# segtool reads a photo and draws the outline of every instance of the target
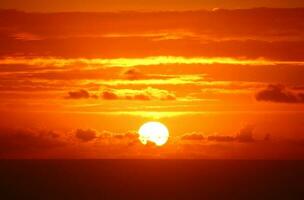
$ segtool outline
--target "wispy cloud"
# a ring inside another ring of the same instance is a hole
[[[188,65],[197,64],[207,65],[218,64],[223,64],[246,65],[261,65],[259,66],[269,65],[286,64],[303,65],[304,62],[298,61],[275,61],[267,60],[262,58],[258,59],[249,59],[222,57],[210,57],[212,58],[204,57],[200,57],[162,56],[157,57],[133,58],[115,58],[111,59],[103,58],[94,58],[90,59],[84,58],[73,59],[49,58],[42,57],[40,58],[33,58],[11,57],[5,58],[0,60],[0,64],[8,64],[31,65],[42,66],[49,65],[57,67],[61,67],[78,64],[95,65],[107,67],[131,67],[142,66],[161,65],[184,64]]]
[[[175,94],[166,90],[163,90],[150,87],[141,90],[123,89],[116,90],[114,89],[106,89],[102,92],[101,97],[106,100],[145,100],[143,101],[152,100],[175,100],[176,98]]]

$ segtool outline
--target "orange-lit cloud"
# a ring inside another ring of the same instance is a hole
[[[304,49],[303,8],[267,8],[233,9],[227,10],[219,8],[211,10],[169,11],[95,12],[65,12],[59,13],[37,12],[28,12],[0,9],[0,32],[0,112],[1,116],[0,139],[0,158],[204,158],[231,158],[260,159],[303,158],[303,126],[304,108],[303,99]],[[139,143],[137,131],[140,126],[147,121],[160,121],[168,127],[170,134],[169,142],[161,148],[150,145],[145,146]],[[243,124],[254,124],[254,126],[240,126]]]
[[[280,103],[304,103],[304,92],[299,91],[295,91],[288,88],[283,85],[269,85],[268,87],[260,91],[256,94],[256,100],[260,101],[264,101]]]
[[[69,92],[67,98],[74,99],[90,98],[90,95],[88,91],[84,90],[79,90],[77,91],[73,91]]]
[[[199,133],[186,134],[181,137],[182,142],[183,141],[194,142],[208,142],[206,141],[213,142],[251,142],[255,141],[253,137],[253,128],[255,128],[251,125],[247,125],[240,129],[240,130],[235,136],[227,135],[221,135],[217,134],[211,135],[206,136],[206,135]]]
[[[46,151],[50,149],[61,147],[66,145],[68,141],[61,140],[60,133],[55,132],[51,130],[43,130],[23,129],[5,128],[1,128],[0,141],[1,145],[1,151],[0,156],[4,155],[8,152],[14,154],[14,153],[23,154],[30,154],[33,152]]]
[[[279,140],[273,141],[257,140],[248,144],[249,140],[240,140],[238,135],[234,137],[222,135],[204,137],[202,134],[186,134],[180,138],[171,138],[168,144],[162,148],[158,148],[152,145],[143,145],[139,143],[137,133],[128,132],[122,133],[115,133],[107,131],[99,132],[92,129],[77,129],[71,132],[53,131],[40,129],[3,129],[2,127],[0,136],[1,140],[1,149],[0,158],[76,158],[80,156],[100,158],[123,158],[127,157],[138,158],[160,158],[164,157],[169,158],[237,158],[241,159],[274,158],[278,159],[299,158],[303,158],[303,140],[299,138],[294,140]],[[244,130],[240,130],[240,134],[244,134]]]
[[[223,135],[225,136],[219,135],[210,135],[212,136],[208,136],[208,140],[210,141],[223,142],[230,142],[235,141],[235,137],[231,136],[227,136]]]
[[[87,142],[93,140],[97,137],[97,134],[95,130],[87,129],[88,130],[77,129],[75,132],[75,137],[81,140],[82,141]]]
[[[169,92],[165,90],[156,89],[151,87],[149,87],[142,90],[137,91],[137,90],[124,89],[116,90],[112,90],[106,89],[108,90],[103,91],[101,97],[106,100],[119,100],[117,99],[124,100],[171,100],[175,100],[176,96],[172,93]]]
[[[0,64],[6,65],[9,64],[15,64],[23,65],[21,64],[32,65],[41,65],[45,66],[50,65],[58,67],[61,67],[69,65],[81,64],[102,66],[109,67],[127,67],[144,66],[159,65],[182,64],[188,65],[195,64],[202,64],[206,65],[219,64],[224,64],[247,65],[262,65],[262,66],[282,64],[286,64],[303,65],[304,63],[300,61],[274,61],[262,59],[257,59],[253,60],[223,57],[208,58],[202,57],[189,57],[191,58],[183,57],[161,56],[159,57],[133,58],[124,58],[102,59],[99,58],[91,59],[82,58],[78,59],[70,59],[48,58],[35,58],[31,59],[21,58],[7,58],[0,60]]]
[[[201,141],[205,139],[205,136],[203,134],[197,133],[193,133],[189,134],[186,134],[181,137],[182,142],[183,140],[186,141]]]

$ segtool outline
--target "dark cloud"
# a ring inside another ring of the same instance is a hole
[[[201,134],[194,133],[192,134],[187,134],[181,137],[181,140],[188,141],[200,141],[223,142],[242,142],[240,143],[248,142],[252,142],[254,141],[253,134],[254,126],[248,125],[240,129],[240,130],[235,136],[225,135],[218,135],[220,134],[214,135],[209,135],[206,139],[208,140],[205,140],[205,137]]]
[[[86,90],[82,89],[80,90],[68,92],[68,96],[65,98],[70,99],[83,99],[94,98],[98,98],[97,95],[92,95]]]
[[[240,130],[236,135],[236,136],[218,135],[214,135],[208,136],[208,141],[225,142],[235,142],[233,141],[244,143],[248,142],[252,142],[254,141],[253,134],[254,126],[250,125],[247,125],[240,129]]]
[[[232,142],[237,141],[237,137],[224,135],[211,135],[205,138],[202,134],[192,134],[188,135],[185,135],[181,137],[181,140],[184,141],[204,141],[221,142]]]
[[[77,129],[75,132],[75,137],[81,140],[82,141],[86,142],[91,141],[97,138],[97,133],[98,135],[97,131],[90,129],[82,130],[84,129]]]
[[[205,139],[204,135],[202,134],[197,133],[193,133],[191,134],[187,134],[182,136],[181,139],[181,140],[188,141],[201,141]]]
[[[270,84],[272,85],[268,85],[268,87],[258,92],[255,96],[256,100],[261,101],[266,101],[280,103],[304,103],[304,92],[300,92],[293,90],[290,89],[283,85],[277,84],[278,85]]]
[[[215,135],[204,138],[203,134],[198,133],[186,134],[180,138],[186,143],[177,143],[173,140],[161,148],[157,147],[152,143],[145,145],[141,145],[138,139],[138,134],[135,132],[118,133],[106,131],[98,132],[92,129],[78,129],[73,132],[59,132],[50,130],[32,129],[18,129],[0,128],[0,158],[99,158],[103,157],[108,158],[137,158],[142,156],[146,158],[150,158],[154,156],[165,155],[174,158],[205,158],[224,158],[228,159],[243,158],[247,159],[256,158],[267,158],[271,159],[278,158],[303,158],[303,137],[289,139],[285,139],[267,142],[262,139],[258,140],[253,140],[253,126],[247,125],[241,129],[236,136]],[[248,145],[240,144],[245,142]],[[251,141],[256,141],[249,145]]]
[[[213,136],[208,136],[208,141],[223,142],[231,142],[236,140],[235,137],[231,136],[217,135],[211,135]]]
[[[22,128],[18,129],[10,128],[0,127],[0,158],[45,158],[56,157],[60,158],[72,156],[82,155],[82,152],[86,149],[87,151],[98,152],[99,148],[107,146],[107,148],[115,150],[117,152],[123,152],[128,148],[138,143],[138,134],[134,132],[116,133],[107,131],[99,132],[93,129],[77,129],[71,132],[66,130],[64,131],[56,131],[44,129],[30,129]],[[90,141],[94,141],[94,146],[89,144]],[[104,156],[113,155],[108,152]]]
[[[133,132],[129,132],[125,133],[121,133],[115,134],[112,135],[112,139],[116,140],[117,141],[121,144],[126,144],[128,146],[132,146],[136,144],[139,144],[139,139],[138,139],[139,137],[137,133]]]
[[[145,78],[145,75],[142,73],[137,69],[133,68],[134,69],[129,69],[122,74],[128,79],[132,80],[136,80]]]
[[[26,129],[17,129],[1,128],[0,132],[0,156],[9,153],[26,153],[44,151],[52,149],[57,147],[61,147],[67,144],[60,136],[60,134],[55,132],[51,130]]]
[[[81,89],[82,90],[68,92],[68,97],[66,98],[74,99],[89,98],[90,96],[89,92],[85,90]]]
[[[138,134],[134,132],[118,133],[111,132],[109,131],[105,131],[99,132],[93,129],[78,129],[74,131],[74,133],[75,137],[81,141],[84,142],[94,141],[95,139],[96,144],[99,143],[104,144],[104,142],[108,143],[119,144],[127,144],[125,143],[131,144],[137,141],[138,141]]]
[[[119,96],[115,94],[116,93],[110,90],[105,90],[107,91],[102,92],[101,97],[106,100],[115,100],[119,99]]]

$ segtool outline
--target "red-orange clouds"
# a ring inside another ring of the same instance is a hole
[[[153,157],[161,155],[165,157],[218,158],[263,158],[299,158],[302,151],[304,106],[303,102],[304,46],[304,8],[251,8],[249,9],[229,9],[169,11],[89,12],[27,12],[12,10],[0,10],[0,102],[2,150],[1,157],[132,157]],[[138,143],[136,132],[139,126],[146,121],[162,121],[169,127],[171,136],[168,144],[160,149],[153,146],[145,147]],[[245,124],[252,124],[255,126],[242,126]],[[274,4],[279,5],[277,1],[270,1]]]
[[[126,89],[122,90],[107,90],[103,91],[101,97],[106,100],[119,100],[117,99],[126,100],[175,100],[176,98],[174,94],[169,92],[165,90],[154,89],[154,88],[149,87],[138,91],[136,90],[130,90]]]
[[[241,129],[239,134],[235,136],[219,135],[204,136],[203,134],[186,134],[180,138],[173,137],[165,147],[157,147],[151,144],[144,146],[139,142],[137,134],[132,132],[120,133],[115,133],[107,131],[99,132],[92,129],[78,129],[70,131],[57,131],[38,129],[3,129],[2,127],[0,136],[1,140],[1,148],[0,158],[77,158],[81,157],[92,158],[186,158],[190,159],[197,158],[219,158],[250,159],[303,159],[303,139],[283,140],[266,140],[262,139],[252,140],[252,132],[247,132],[248,130]]]
[[[268,87],[263,90],[259,91],[256,95],[256,99],[259,101],[265,101],[283,103],[304,103],[304,94],[303,90],[297,91],[291,90],[287,88],[283,85],[269,85]]]

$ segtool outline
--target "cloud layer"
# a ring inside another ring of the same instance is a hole
[[[1,124],[10,128],[0,130],[0,157],[65,157],[94,158],[157,157],[161,155],[165,157],[202,158],[260,158],[266,156],[274,158],[301,157],[303,124],[304,80],[304,36],[304,8],[257,8],[255,9],[222,9],[191,11],[135,12],[63,12],[59,13],[35,12],[25,12],[13,10],[0,10],[0,93],[0,106]],[[154,120],[164,121],[172,134],[168,144],[160,149],[152,145],[144,146],[139,143],[135,131],[128,132],[145,122]],[[239,124],[252,124],[258,124],[257,128],[247,125],[238,131]]]
[[[137,133],[133,132],[117,133],[106,131],[99,132],[93,129],[77,129],[70,131],[57,131],[38,129],[17,129],[1,128],[0,141],[0,158],[98,158],[179,158],[216,158],[253,159],[278,159],[303,158],[303,140],[299,138],[294,140],[286,139],[275,140],[253,139],[252,126],[246,126],[239,131],[235,136],[230,136],[217,134],[208,136],[198,133],[185,134],[181,137],[171,137],[168,143],[162,147],[158,147],[152,144],[143,145],[139,142]]]
[[[302,91],[297,91],[290,89],[283,85],[269,85],[268,87],[260,91],[256,94],[256,99],[259,101],[264,101],[280,103],[304,103],[304,92]]]

